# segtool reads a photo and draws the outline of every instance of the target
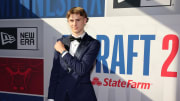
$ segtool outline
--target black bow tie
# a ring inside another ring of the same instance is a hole
[[[72,36],[70,36],[70,41],[78,40],[76,41],[81,42],[82,39],[80,38],[82,37],[76,38]]]

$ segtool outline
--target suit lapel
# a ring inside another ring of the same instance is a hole
[[[67,37],[66,37],[62,39],[62,43],[63,43],[67,51],[69,51],[70,45],[70,36],[69,36]]]
[[[83,54],[87,49],[89,47],[87,47],[90,41],[89,38],[88,34],[86,33],[79,46],[77,49],[77,50],[74,56],[75,57],[79,60],[80,60]]]
[[[88,48],[87,45],[89,44],[90,40],[90,39],[87,33],[86,33],[81,42],[78,48],[77,49],[76,53],[74,54],[74,58],[75,57],[80,60],[83,54],[87,49]],[[69,51],[70,47],[70,36],[63,38],[62,41],[67,51]]]

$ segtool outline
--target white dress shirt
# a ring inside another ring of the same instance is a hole
[[[71,42],[70,45],[69,53],[74,57],[75,52],[76,52],[78,47],[80,43],[76,40],[75,40]],[[84,36],[85,34],[84,32],[83,34],[77,37],[76,37],[72,35],[72,36],[76,38],[80,38],[81,36],[81,40]],[[65,54],[69,52],[67,51],[63,53],[62,56],[63,57],[65,55],[67,55]]]
[[[78,47],[80,43],[76,40],[75,40],[71,42],[70,45],[69,53],[74,57],[75,52],[76,52]],[[72,35],[73,37],[77,38],[81,37],[81,39],[84,37],[85,33],[85,31],[83,34],[77,37],[76,37]],[[64,52],[64,54],[63,52],[62,57],[66,55],[68,52],[68,51]],[[54,101],[54,99],[48,99],[48,101]]]

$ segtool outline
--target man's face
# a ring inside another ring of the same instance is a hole
[[[81,14],[71,14],[69,18],[68,17],[68,22],[72,31],[72,33],[76,36],[77,36],[83,33],[84,31],[84,27],[86,23],[87,19],[82,16],[79,15]]]

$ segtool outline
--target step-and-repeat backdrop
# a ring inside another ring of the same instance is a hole
[[[180,15],[178,15],[178,1],[168,0],[137,0],[137,2],[130,0],[52,0],[19,0],[15,1],[7,0],[2,0],[0,4],[0,84],[0,101],[46,101],[47,97],[50,74],[52,68],[53,56],[54,51],[53,46],[57,39],[63,36],[71,33],[65,17],[67,10],[75,6],[81,6],[86,10],[90,19],[85,28],[87,33],[101,42],[101,46],[97,61],[92,72],[91,79],[98,101],[179,101],[180,87],[180,76],[179,61],[180,63],[179,53]]]

